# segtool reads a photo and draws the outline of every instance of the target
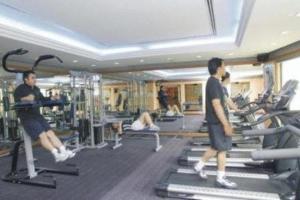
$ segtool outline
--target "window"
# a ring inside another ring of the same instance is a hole
[[[300,64],[300,57],[298,58],[297,58],[283,62],[282,63],[282,85],[284,85],[287,81],[292,79],[300,81],[300,73],[297,73],[298,68],[299,70]],[[290,105],[290,109],[293,110],[299,110],[300,108],[300,86],[298,83],[298,87],[296,91],[296,94],[293,99]]]

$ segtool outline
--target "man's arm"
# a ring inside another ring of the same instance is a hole
[[[237,106],[231,99],[232,98],[226,98],[227,105],[228,105],[230,109],[232,109],[237,112],[238,111],[240,111]]]
[[[34,101],[34,95],[32,94],[27,95],[29,96],[21,97],[20,100],[23,101]]]
[[[223,107],[222,107],[220,99],[213,99],[212,102],[213,107],[216,114],[218,118],[222,124],[224,128],[225,133],[227,136],[231,136],[233,133],[233,131],[231,125],[227,119],[225,114],[224,111]]]

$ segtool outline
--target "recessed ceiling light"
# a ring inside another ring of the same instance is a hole
[[[278,44],[276,42],[272,42],[271,45],[276,46]]]
[[[168,61],[171,61],[173,59],[171,58],[167,58]]]
[[[286,35],[290,32],[288,31],[282,31],[281,33],[282,35]]]
[[[300,13],[299,11],[296,15],[296,17],[300,17]]]
[[[228,53],[229,56],[231,56],[235,54],[231,52],[232,53]]]
[[[73,63],[77,63],[79,61],[77,60],[73,60]]]
[[[90,65],[93,67],[96,67],[96,65],[94,64]]]
[[[129,74],[132,74],[132,72],[129,72]]]
[[[145,61],[142,59],[139,61],[142,63]]]
[[[117,65],[121,64],[118,62],[113,63],[116,65]]]
[[[195,56],[198,58],[202,58],[202,56],[200,55]]]

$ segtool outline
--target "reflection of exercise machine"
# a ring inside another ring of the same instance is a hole
[[[72,170],[51,169],[47,168],[39,168],[35,167],[34,162],[31,139],[25,132],[23,129],[21,129],[23,140],[17,141],[14,147],[12,160],[11,171],[1,179],[4,181],[13,183],[24,184],[39,186],[43,187],[56,188],[56,180],[52,179],[49,181],[34,180],[34,178],[37,178],[39,174],[46,173],[53,173],[69,175],[74,175],[79,176],[79,171],[75,165],[68,166],[76,169]],[[58,105],[57,102],[61,106],[61,102],[50,101],[48,102],[33,102],[21,103],[17,104],[12,107],[13,109],[17,109],[37,107]],[[13,73],[22,73],[22,71],[14,70],[7,68],[6,63],[8,57],[14,55],[22,55],[27,53],[29,51],[21,49],[17,49],[7,53],[3,56],[2,61],[3,67],[5,71]],[[17,168],[19,151],[20,146],[24,141],[25,148],[27,168],[18,170]],[[33,65],[32,69],[33,71],[42,60],[56,58],[62,62],[58,57],[51,55],[44,55],[39,57]]]

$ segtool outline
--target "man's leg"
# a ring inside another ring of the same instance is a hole
[[[177,105],[174,104],[172,107],[172,111],[176,113],[176,114],[180,114],[180,111]]]
[[[42,132],[39,136],[40,141],[42,146],[46,149],[50,151],[52,153],[54,157],[56,162],[58,162],[66,160],[68,157],[68,155],[59,153],[58,150],[53,144],[50,140],[48,136],[47,132]]]
[[[149,126],[151,130],[155,130],[157,131],[161,129],[157,126],[155,125],[154,124],[150,115],[148,112],[144,112],[140,117],[140,119],[142,122],[144,124]]]
[[[62,143],[52,130],[48,130],[46,133],[49,139],[53,145],[55,147],[59,149],[59,148],[63,146],[63,145]]]
[[[117,131],[117,134],[121,135],[122,133],[122,122],[117,122],[119,123],[112,123],[112,129],[115,131]]]
[[[67,155],[70,159],[71,158],[75,156],[75,153],[71,151],[66,149],[66,148],[52,130],[49,130],[46,132],[49,139],[53,145],[55,147],[63,154]]]
[[[149,125],[149,126],[153,125],[153,122],[151,117],[149,113],[148,112],[144,112],[142,115],[144,124]]]
[[[234,189],[237,188],[237,184],[236,183],[231,181],[227,179],[225,175],[226,159],[226,151],[219,151],[217,157],[217,161],[218,167],[217,178],[216,182],[218,186],[230,189]]]
[[[56,149],[55,147],[49,139],[46,132],[44,132],[40,134],[39,137],[42,147],[43,147],[51,152],[55,149]]]
[[[217,152],[216,150],[211,147],[208,149],[207,150],[202,157],[201,161],[202,160],[204,162],[206,162],[210,160],[208,159],[212,159],[211,158],[216,156]]]
[[[226,158],[226,151],[220,151],[222,152],[218,152],[217,159],[217,169],[218,167],[217,177],[218,181],[219,179],[223,179],[225,175]]]
[[[211,158],[216,156],[217,152],[216,150],[211,147],[209,147],[204,154],[194,166],[195,171],[198,172],[199,176],[204,179],[208,178],[207,177],[206,173],[203,170],[204,166],[205,168],[205,163]]]

